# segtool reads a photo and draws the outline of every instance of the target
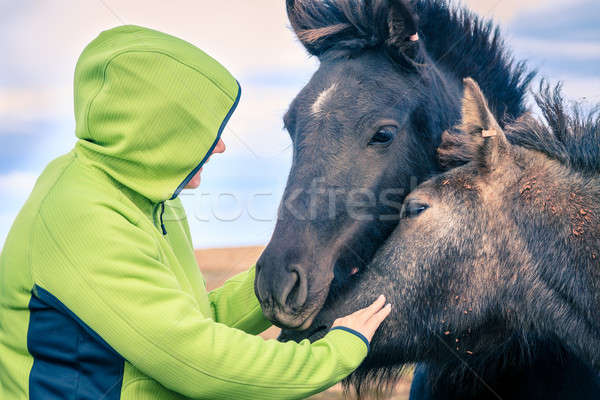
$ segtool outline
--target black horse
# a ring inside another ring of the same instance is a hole
[[[442,133],[459,121],[463,78],[471,76],[480,82],[484,92],[490,94],[490,106],[501,121],[514,119],[523,114],[525,92],[533,76],[522,63],[515,63],[505,49],[497,29],[464,10],[451,8],[444,0],[420,0],[414,6],[414,13],[402,0],[287,0],[289,17],[297,35],[310,53],[319,57],[320,68],[293,102],[284,118],[285,125],[293,142],[293,162],[273,237],[258,263],[256,289],[266,315],[280,325],[293,328],[306,327],[323,304],[335,275],[341,278],[356,268],[363,268],[397,224],[400,204],[411,189],[431,175],[441,172],[436,155]]]
[[[293,163],[273,238],[258,262],[256,290],[266,315],[279,326],[297,329],[307,329],[323,306],[331,288],[342,287],[349,277],[360,274],[397,224],[400,204],[411,189],[431,175],[442,171],[436,156],[441,133],[459,121],[463,77],[471,76],[479,81],[484,92],[489,94],[491,110],[501,123],[518,117],[525,111],[524,94],[533,76],[522,63],[516,63],[505,49],[497,29],[493,25],[462,9],[454,7],[441,0],[418,0],[411,6],[399,0],[287,0],[289,18],[298,37],[311,54],[320,58],[320,68],[294,101],[285,117],[285,124],[294,144]],[[554,378],[540,372],[534,380],[539,386]],[[564,364],[550,362],[559,373]]]

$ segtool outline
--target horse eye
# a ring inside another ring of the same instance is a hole
[[[385,145],[391,143],[397,134],[398,128],[394,126],[386,126],[379,129],[377,133],[370,139],[369,145]]]
[[[429,208],[429,206],[425,204],[421,203],[417,201],[409,201],[403,208],[401,214],[401,218],[413,218],[418,216]]]

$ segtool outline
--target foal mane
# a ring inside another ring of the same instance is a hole
[[[444,71],[455,76],[460,81],[468,76],[474,78],[488,97],[491,109],[500,121],[517,118],[526,111],[525,103],[526,91],[536,72],[529,72],[524,62],[516,62],[506,47],[498,27],[491,21],[480,17],[450,0],[404,0],[410,4],[419,21],[419,35],[432,62],[444,67]],[[311,53],[320,57],[329,56],[352,55],[366,50],[389,47],[392,33],[403,30],[403,26],[388,26],[392,0],[295,0],[293,22],[298,36]],[[402,21],[396,20],[395,25],[402,25]]]
[[[538,90],[534,95],[536,103],[541,112],[542,118],[537,118],[529,112],[519,118],[507,123],[505,130],[506,137],[514,145],[545,154],[549,158],[556,160],[572,170],[587,174],[600,174],[600,105],[587,112],[583,111],[582,106],[578,103],[567,103],[562,94],[562,85],[558,84],[552,89],[547,82],[542,81]],[[440,163],[447,169],[453,168],[469,162],[476,156],[479,150],[479,141],[474,141],[468,132],[461,132],[455,128],[444,133],[438,152]]]
[[[588,112],[583,111],[581,105],[577,103],[567,104],[562,95],[562,88],[560,84],[551,89],[547,83],[542,82],[538,93],[535,94],[535,100],[543,115],[543,121],[538,120],[528,113],[507,127],[506,134],[510,141],[515,144],[536,151],[541,152],[575,171],[591,174],[600,174],[600,104]]]

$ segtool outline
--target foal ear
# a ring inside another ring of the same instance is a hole
[[[493,137],[502,134],[502,130],[491,112],[489,108],[488,103],[479,86],[472,78],[467,78],[463,80],[464,88],[462,103],[462,120],[460,128],[463,132],[484,137]],[[492,131],[496,131],[495,135]]]
[[[498,162],[507,152],[510,145],[503,131],[495,118],[489,108],[488,103],[479,86],[471,77],[464,80],[464,91],[462,103],[462,121],[459,129],[462,133],[467,135],[478,144],[476,153],[473,158],[478,161],[480,169],[486,171],[491,171]]]
[[[456,167],[472,161],[478,161],[481,172],[487,172],[493,170],[498,161],[508,149],[510,145],[505,135],[490,110],[486,100],[477,83],[472,78],[466,78],[464,82],[464,93],[462,103],[462,122],[452,129],[443,133],[441,144],[438,150],[440,164],[447,169]]]

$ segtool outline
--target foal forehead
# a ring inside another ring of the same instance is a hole
[[[480,180],[475,172],[476,170],[472,165],[463,165],[463,166],[455,168],[442,174],[435,176],[424,182],[416,189],[413,192],[413,194],[425,193],[428,197],[432,197],[440,199],[444,198],[444,201],[450,201],[448,197],[458,199],[473,201],[479,204],[480,200],[482,186]]]

